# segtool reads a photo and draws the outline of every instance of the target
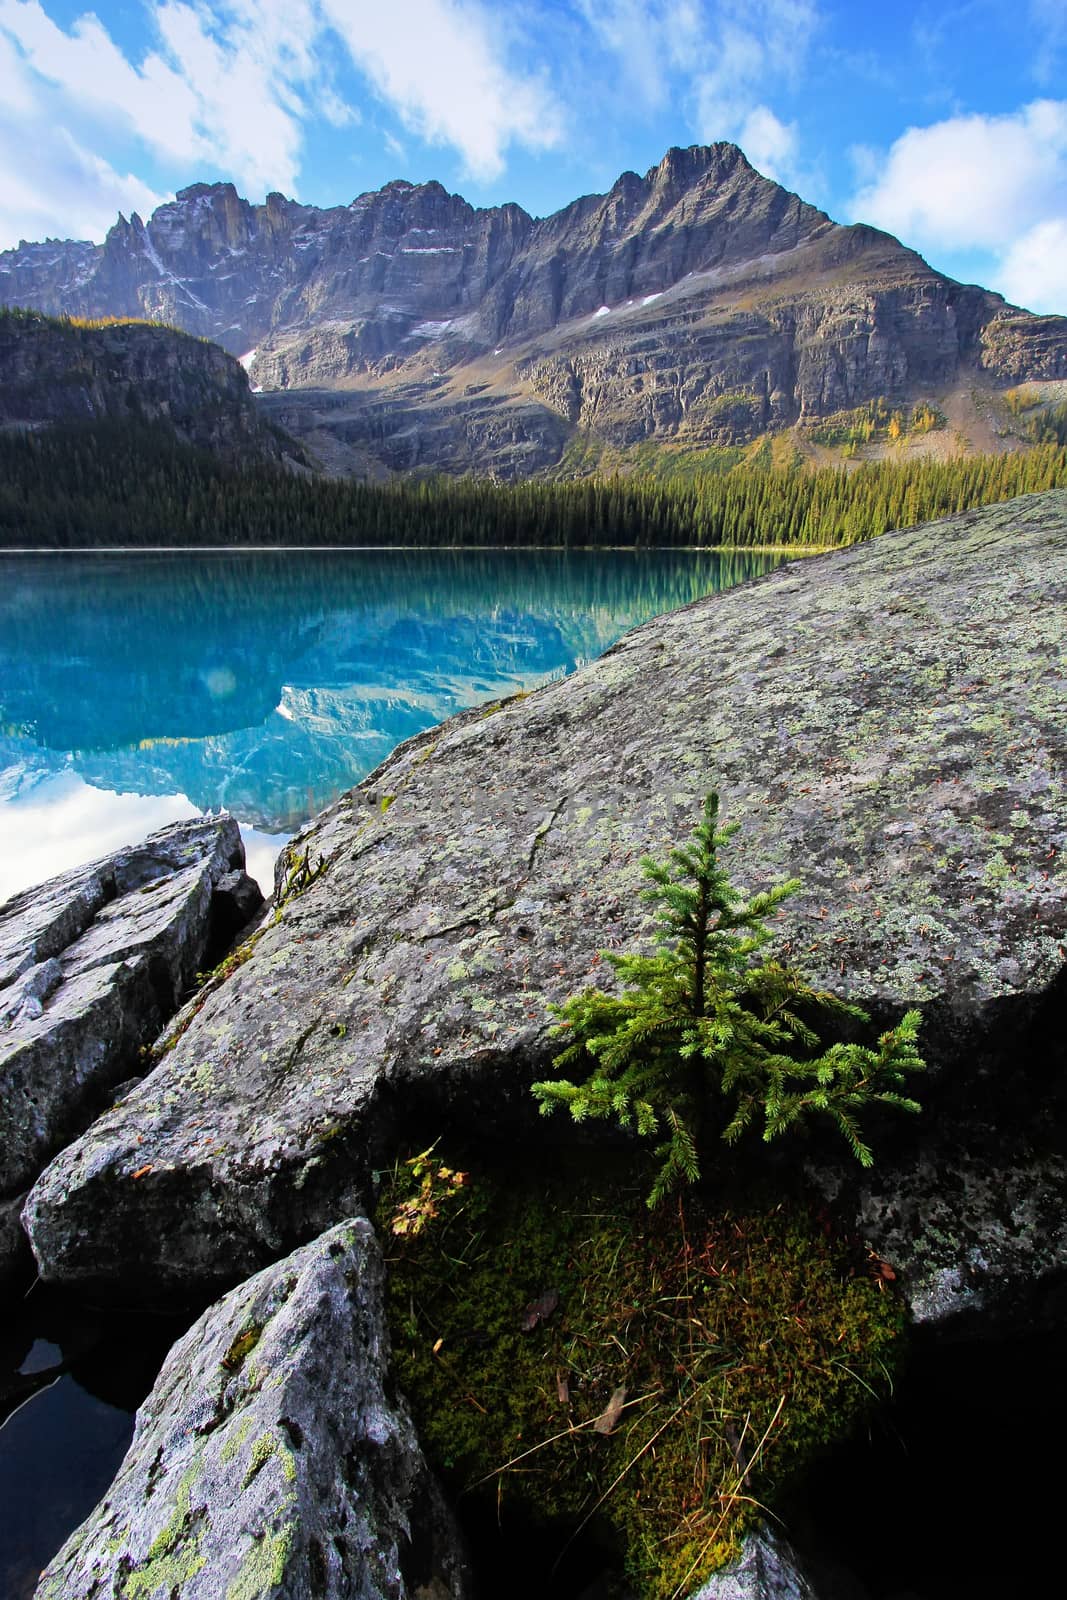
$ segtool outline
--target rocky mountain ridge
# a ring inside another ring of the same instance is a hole
[[[964,447],[989,442],[967,433],[977,405],[1010,385],[1067,383],[1067,318],[1031,316],[986,290],[947,279],[890,236],[864,225],[845,227],[757,173],[733,144],[672,150],[643,177],[625,172],[606,195],[585,196],[547,218],[534,219],[515,204],[477,210],[436,183],[397,182],[325,211],[275,194],[252,206],[229,184],[193,184],[148,219],[120,217],[102,246],[53,240],[0,253],[0,301],[60,313],[159,317],[218,342],[243,360],[259,389],[284,392],[269,402],[272,414],[307,437],[328,469],[359,472],[434,467],[518,476],[563,465],[576,437],[621,452],[652,444],[698,449],[740,443],[883,399],[901,403],[961,392]]]
[[[208,340],[194,338],[174,328],[135,322],[84,324],[50,317],[0,313],[0,428],[33,429],[55,423],[117,420],[167,424],[182,442],[241,458],[283,459],[282,441],[252,402],[246,374],[230,355]]]

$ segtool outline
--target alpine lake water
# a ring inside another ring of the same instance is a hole
[[[672,551],[304,551],[0,555],[0,899],[184,817],[225,806],[241,823],[252,872],[268,887],[274,854],[301,824],[372,770],[402,740],[467,707],[533,688],[598,656],[627,630],[657,614],[769,570],[783,558],[756,554]]]
[[[655,615],[771,570],[781,556],[677,551],[559,551],[304,550],[0,555],[0,898],[132,842],[177,819],[225,806],[241,823],[251,870],[269,894],[274,856],[299,825],[371,771],[400,741],[463,709],[532,688],[594,659],[628,630]],[[172,1322],[64,1301],[37,1286],[0,1324],[0,1597],[31,1597],[41,1568],[105,1492],[132,1436],[133,1416],[178,1329]]]

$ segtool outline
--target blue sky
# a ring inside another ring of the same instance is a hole
[[[187,182],[229,178],[252,200],[273,189],[319,204],[342,203],[393,178],[437,179],[479,205],[514,200],[538,215],[611,184],[626,167],[643,173],[672,145],[735,139],[756,166],[844,221],[866,220],[888,228],[952,275],[987,284],[1032,309],[1067,312],[1067,0],[881,0],[374,0],[100,0],[93,11],[78,0],[0,0],[0,248],[50,235],[100,238],[119,210],[144,214]]]

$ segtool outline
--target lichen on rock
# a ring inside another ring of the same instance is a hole
[[[419,1449],[409,1416],[387,1387],[388,1340],[381,1314],[382,1263],[367,1220],[354,1217],[244,1284],[208,1310],[172,1350],[139,1416],[131,1448],[106,1498],[49,1564],[37,1589],[37,1600],[87,1600],[102,1592],[127,1600],[265,1600],[278,1594],[327,1600],[358,1594],[368,1600],[415,1600],[424,1582],[437,1581],[448,1600],[463,1600],[469,1590],[461,1544]]]

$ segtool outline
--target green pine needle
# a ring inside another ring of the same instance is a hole
[[[548,1080],[532,1085],[543,1115],[564,1104],[576,1122],[607,1118],[647,1139],[663,1129],[667,1136],[655,1149],[660,1163],[648,1204],[700,1177],[700,1152],[714,1135],[732,1145],[760,1118],[767,1143],[816,1114],[835,1124],[860,1166],[869,1167],[874,1159],[856,1115],[875,1102],[915,1114],[920,1105],[901,1091],[908,1075],[925,1069],[917,1047],[920,1013],[912,1009],[872,1047],[839,1043],[822,1050],[817,1030],[798,1013],[869,1022],[862,1008],[809,984],[796,968],[756,955],[773,938],[765,919],[801,887],[793,878],[747,897],[728,880],[717,852],[737,832],[737,823],[719,826],[719,798],[713,791],[705,797],[702,816],[689,846],[671,851],[665,864],[644,857],[642,897],[659,906],[657,928],[663,941],[652,956],[602,951],[624,986],[618,996],[587,988],[550,1009],[557,1021],[551,1032],[567,1041],[553,1062],[557,1069],[585,1067],[585,1081]]]

